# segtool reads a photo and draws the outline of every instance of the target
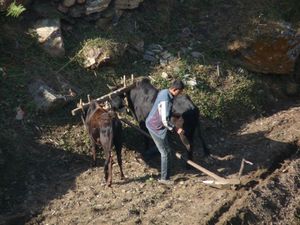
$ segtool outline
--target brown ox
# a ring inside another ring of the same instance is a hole
[[[122,125],[115,112],[111,111],[107,111],[100,106],[96,101],[92,101],[87,112],[85,120],[85,125],[89,135],[91,141],[92,147],[93,161],[93,165],[96,165],[96,146],[102,146],[104,153],[105,157],[105,161],[104,168],[105,179],[107,186],[111,186],[112,182],[112,148],[114,144],[117,156],[118,165],[120,166],[121,179],[125,178],[124,177],[122,166],[122,158],[121,154],[122,146],[121,136],[122,132]]]

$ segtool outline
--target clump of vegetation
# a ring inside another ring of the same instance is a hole
[[[126,47],[126,45],[116,42],[110,39],[100,38],[90,39],[84,42],[82,49],[76,54],[77,58],[77,62],[81,65],[86,68],[90,68],[94,69],[101,64],[107,63],[107,62],[111,63],[115,61],[121,56],[122,56]]]
[[[27,9],[22,5],[21,4],[17,5],[15,1],[13,2],[9,5],[9,6],[7,10],[7,14],[5,15],[17,18],[18,17]]]

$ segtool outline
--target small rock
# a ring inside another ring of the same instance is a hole
[[[190,29],[191,28],[185,27],[187,28],[183,28],[180,36],[183,38],[186,38],[192,35],[192,33]]]
[[[138,216],[140,215],[140,210],[135,208],[131,209],[129,209],[129,215],[133,215]]]
[[[100,12],[104,11],[108,6],[111,1],[112,0],[87,0],[86,5],[86,15],[89,15],[93,13]]]
[[[155,180],[153,179],[155,178],[151,177],[146,181],[153,182]]]
[[[16,120],[23,120],[25,113],[20,105],[19,107],[18,105],[17,109]]]
[[[139,52],[143,52],[144,50],[144,41],[142,40],[136,40],[138,41],[134,41],[130,43],[130,46],[135,50]],[[151,54],[155,54],[154,53],[150,51],[149,52],[150,53],[151,52]],[[146,50],[145,54],[148,54],[147,52],[149,51],[147,51]]]
[[[152,62],[156,62],[157,60],[154,56],[148,55],[144,55],[143,58],[144,60]]]
[[[171,55],[168,59],[169,62],[177,60],[176,59],[176,57],[175,57]]]
[[[85,12],[85,7],[82,5],[77,5],[75,6],[71,8],[70,7],[69,14],[70,16],[74,18],[78,18],[84,16]]]
[[[92,207],[92,210],[96,212],[103,211],[105,208],[105,206],[100,205],[96,205]]]
[[[161,77],[165,79],[168,79],[169,77],[169,76],[166,72],[162,72]]]
[[[147,50],[145,51],[145,55],[150,55],[155,57],[155,53],[153,51]]]
[[[99,18],[96,23],[96,27],[101,29],[105,29],[108,28],[111,22],[111,18]]]
[[[141,2],[143,2],[143,0],[129,0],[131,1],[125,0],[115,0],[114,4],[116,9],[133,9],[138,7]]]
[[[192,54],[191,55],[195,58],[199,58],[203,56],[203,54],[199,52],[195,51],[194,51],[190,53]]]
[[[63,13],[67,13],[69,9],[69,8],[64,6],[64,5],[60,3],[57,8],[57,10]]]
[[[142,224],[142,222],[141,218],[137,218],[135,221],[135,224]]]
[[[161,45],[157,44],[151,44],[147,47],[151,50],[154,51],[162,52],[163,51],[163,47]]]
[[[168,60],[164,59],[160,59],[160,65],[165,66],[168,64]]]
[[[69,7],[73,6],[76,2],[76,0],[63,0],[62,4],[64,5],[62,6]]]
[[[183,54],[187,54],[188,50],[187,48],[183,47],[181,47],[180,50]]]
[[[176,65],[173,69],[173,70],[175,73],[179,73],[180,72],[180,68],[177,66]]]
[[[161,53],[161,55],[163,59],[167,59],[171,57],[171,54],[167,51],[165,51]]]
[[[220,172],[226,171],[225,170],[225,168],[218,168],[217,171]]]
[[[197,85],[197,82],[196,78],[191,78],[189,79],[184,81],[185,84],[189,86],[193,87]]]

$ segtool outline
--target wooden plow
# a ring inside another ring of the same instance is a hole
[[[213,178],[213,180],[209,180],[203,181],[203,183],[217,188],[222,188],[235,187],[241,184],[241,180],[240,178],[242,174],[244,167],[245,163],[252,165],[254,164],[244,159],[242,160],[238,176],[237,178],[224,178],[216,174],[201,166],[190,160],[186,159],[183,155],[178,152],[175,152],[175,156],[194,168]],[[116,90],[96,99],[95,100],[99,103],[103,103],[107,101],[114,96],[116,96],[126,92],[135,87],[136,83],[132,75],[130,85],[127,85],[126,81],[126,77],[124,75],[123,82],[123,87]],[[128,120],[124,118],[118,118],[125,124],[126,124],[152,140],[151,136],[146,132]],[[84,110],[86,108],[90,105],[90,98],[88,94],[88,102],[84,103],[81,99],[76,108],[71,111],[71,112],[74,117],[76,113],[80,110]]]

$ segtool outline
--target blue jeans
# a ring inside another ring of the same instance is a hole
[[[170,148],[168,140],[167,135],[162,139],[157,136],[150,131],[149,132],[161,155],[161,179],[164,180],[168,180],[170,177],[171,158],[172,157],[171,152],[171,148]]]

